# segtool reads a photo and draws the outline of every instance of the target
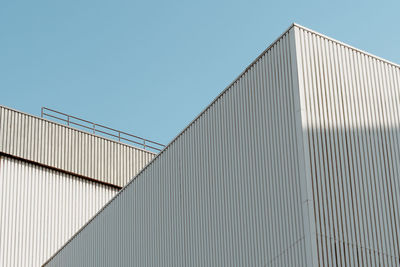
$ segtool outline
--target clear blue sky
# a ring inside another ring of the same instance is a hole
[[[394,62],[400,63],[400,1],[192,1],[73,1],[40,0],[34,1],[2,0],[0,4],[0,104],[38,115],[42,105],[165,143],[169,142],[177,134],[202,110],[256,57],[294,21],[300,24]]]

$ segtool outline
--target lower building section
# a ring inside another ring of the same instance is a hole
[[[117,189],[82,179],[78,177],[5,156],[0,156],[0,266],[39,266],[51,256],[107,202],[116,194]]]

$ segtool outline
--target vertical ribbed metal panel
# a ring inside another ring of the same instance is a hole
[[[399,171],[400,155],[400,67],[299,26],[296,30],[296,42],[299,70],[299,78],[304,124],[309,151],[307,156],[311,179],[314,203],[317,253],[320,266],[400,266],[400,175]]]
[[[155,155],[154,153],[111,140],[40,118],[4,107],[0,106],[0,152],[32,161],[79,175],[85,176],[94,179],[121,187],[123,186],[143,168]]]
[[[0,266],[39,266],[52,255],[109,200],[117,193],[117,189],[86,180],[9,157],[1,156],[0,161]]]
[[[243,73],[162,152],[103,209],[97,216],[48,262],[49,266],[235,266],[307,266],[303,218],[303,209],[298,151],[298,134],[296,129],[295,88],[293,82],[293,58],[291,52],[293,33],[290,29],[270,47]]]

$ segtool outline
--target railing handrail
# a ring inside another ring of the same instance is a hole
[[[41,118],[44,118],[44,115],[67,123],[68,126],[73,125],[79,126],[87,129],[92,131],[93,134],[100,133],[117,138],[121,143],[121,140],[127,141],[143,147],[143,149],[149,148],[158,151],[160,151],[166,146],[154,141],[121,131],[96,123],[83,119],[52,109],[45,107],[41,107]],[[92,127],[78,123],[78,122],[71,121],[71,119],[82,122],[84,122],[91,125]],[[67,117],[65,118],[59,117],[53,114],[46,113],[45,111],[50,111],[50,113],[54,113]],[[103,128],[114,132],[117,134],[107,132],[100,130]],[[132,140],[125,136],[127,136],[135,138],[140,140]],[[100,128],[99,130],[95,127]]]

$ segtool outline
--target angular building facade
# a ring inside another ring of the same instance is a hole
[[[0,106],[0,266],[40,266],[52,255],[104,205],[142,168],[154,157],[154,153],[120,143],[57,123],[27,114],[8,108]]]
[[[396,65],[298,25],[294,24],[269,47],[160,153],[116,194],[100,211],[46,262],[46,266],[400,266],[400,171],[398,166],[400,161],[400,67]]]

